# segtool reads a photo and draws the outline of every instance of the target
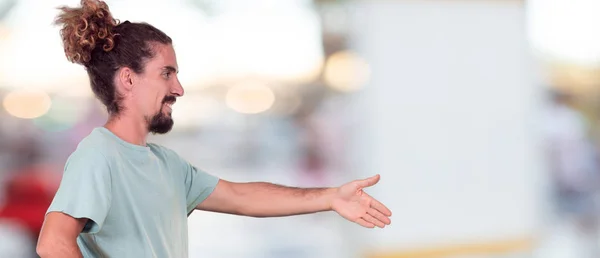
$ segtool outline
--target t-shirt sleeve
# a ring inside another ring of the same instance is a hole
[[[185,180],[184,180],[186,192],[187,208],[188,214],[189,214],[212,193],[216,186],[219,180],[216,176],[209,174],[186,162],[184,166],[185,175]]]
[[[219,181],[219,178],[204,171],[191,164],[184,159],[178,156],[179,163],[182,165],[183,169],[182,169],[184,180],[187,209],[188,214],[194,211],[195,207],[203,201],[212,193],[216,186]]]
[[[111,178],[109,166],[106,157],[98,152],[76,150],[67,161],[59,188],[55,195],[47,213],[54,212],[61,212],[76,218],[87,218],[88,220],[83,230],[83,233],[98,233],[102,227],[111,205]]]

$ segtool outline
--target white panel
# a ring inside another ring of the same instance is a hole
[[[373,76],[359,100],[367,129],[357,146],[356,161],[362,174],[382,173],[382,182],[370,192],[380,197],[394,210],[393,225],[387,229],[371,231],[368,236],[374,248],[386,249],[457,242],[475,241],[533,234],[540,210],[541,170],[534,129],[541,87],[535,81],[533,65],[526,42],[523,7],[513,1],[502,2],[498,1],[363,1],[358,3],[352,16],[357,28],[354,37],[355,47],[371,64]]]

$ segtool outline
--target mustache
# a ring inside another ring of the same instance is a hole
[[[172,96],[167,96],[163,99],[162,103],[164,104],[169,103],[175,103],[176,101],[176,97]]]

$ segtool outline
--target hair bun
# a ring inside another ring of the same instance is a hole
[[[60,31],[66,57],[70,62],[86,65],[90,62],[93,50],[100,45],[104,51],[109,51],[113,49],[115,43],[113,29],[117,25],[117,21],[113,18],[107,5],[104,1],[94,0],[81,0],[81,7],[73,8],[64,6],[59,8],[61,12],[55,20],[55,24],[62,27]]]

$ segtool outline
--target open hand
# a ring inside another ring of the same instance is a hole
[[[371,228],[377,227],[382,228],[391,223],[390,216],[392,215],[390,210],[384,205],[364,192],[363,188],[369,187],[374,185],[379,181],[380,177],[378,174],[374,176],[366,179],[353,181],[339,187],[336,194],[331,203],[332,209],[343,217],[364,227]]]

